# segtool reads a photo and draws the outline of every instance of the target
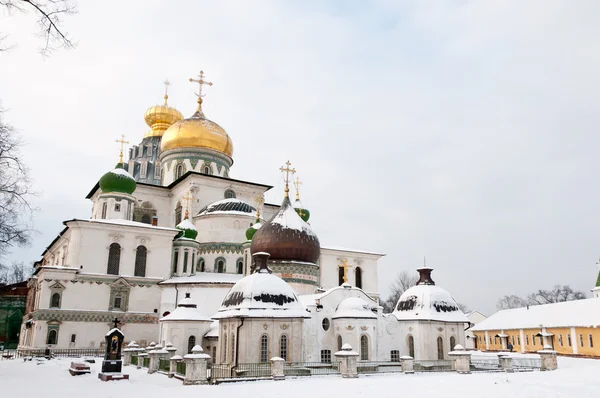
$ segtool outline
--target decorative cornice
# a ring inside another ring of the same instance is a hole
[[[243,249],[242,244],[230,243],[201,243],[199,251],[200,254],[226,253],[243,254]]]
[[[95,311],[75,310],[53,309],[40,309],[35,311],[31,314],[33,320],[42,321],[77,322],[112,322],[116,316],[122,323],[158,324],[158,314],[150,313],[137,313],[110,311]]]

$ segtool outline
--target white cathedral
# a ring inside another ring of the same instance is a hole
[[[120,159],[115,169],[102,176],[87,197],[93,204],[91,218],[64,220],[64,228],[44,251],[29,282],[27,306],[20,335],[20,348],[99,348],[116,317],[127,340],[143,345],[153,342],[173,345],[181,356],[199,343],[215,363],[231,364],[265,362],[275,355],[291,362],[329,362],[346,342],[360,354],[360,360],[397,361],[406,354],[421,360],[444,359],[457,343],[465,346],[465,330],[470,324],[451,295],[432,281],[430,268],[421,267],[419,283],[402,294],[392,314],[384,314],[379,302],[377,265],[383,253],[323,248],[308,222],[311,213],[301,205],[297,191],[293,205],[289,197],[290,162],[283,168],[286,178],[285,197],[281,206],[263,203],[263,196],[272,186],[229,178],[234,145],[226,131],[216,123],[206,118],[202,110],[201,86],[206,83],[202,72],[194,81],[200,85],[197,111],[185,120],[181,113],[166,103],[148,108],[144,118],[150,129],[139,144],[129,149],[129,163]]]

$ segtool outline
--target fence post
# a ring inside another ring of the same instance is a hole
[[[158,371],[159,365],[160,356],[161,352],[157,350],[148,353],[149,357],[150,357],[150,361],[148,369],[148,373],[150,374],[154,373]]]
[[[272,364],[271,368],[272,378],[274,380],[283,380],[285,379],[284,368],[284,364],[285,360],[279,357],[274,357],[270,359]]]
[[[463,346],[458,344],[453,348],[455,349],[447,354],[452,358],[453,362],[453,367],[456,372],[460,374],[471,374],[470,364],[471,354],[465,350]]]
[[[506,353],[500,353],[498,354],[499,364],[500,366],[505,372],[510,373],[514,372],[513,365],[513,358]]]
[[[165,349],[168,353],[168,355],[163,359],[168,359],[174,356],[177,350],[172,344],[173,343],[169,342],[165,344]]]
[[[552,347],[548,345],[545,345],[543,350],[538,351],[541,361],[541,366],[540,371],[550,371],[558,369],[557,358],[557,352],[554,350],[552,350]]]
[[[401,356],[400,358],[402,366],[402,371],[406,374],[413,374],[414,372],[414,358],[410,356]]]
[[[128,367],[131,363],[132,356],[134,352],[136,352],[139,347],[134,340],[128,344],[126,349],[123,350],[123,365]]]
[[[351,346],[347,343],[342,346],[342,350],[335,353],[336,360],[339,361],[340,371],[343,378],[358,378],[357,365],[357,360],[359,355],[357,352],[353,351]]]
[[[149,356],[149,354],[144,352],[143,352],[138,355],[138,362],[137,369],[141,369],[143,367],[144,363],[144,359]]]
[[[184,360],[186,364],[186,370],[183,385],[190,385],[207,384],[207,360],[211,358],[208,354],[204,354],[201,345],[197,345],[192,348],[192,353],[184,356]]]
[[[169,378],[173,378],[177,370],[177,363],[183,359],[181,356],[177,355],[175,355],[168,360],[170,360],[170,364],[168,376]]]

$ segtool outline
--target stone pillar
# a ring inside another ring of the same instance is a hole
[[[184,356],[184,360],[186,364],[186,371],[183,384],[186,385],[208,384],[207,375],[207,362],[210,357],[209,355],[203,353],[203,349],[200,345],[197,345],[192,349],[192,353]]]
[[[279,357],[272,357],[271,360],[272,365],[271,367],[273,380],[283,380],[285,379],[284,368],[284,364],[285,360]]]
[[[463,346],[459,344],[457,344],[452,351],[448,354],[453,361],[453,367],[456,372],[460,374],[471,374],[470,365],[471,354],[465,350]]]
[[[413,374],[414,372],[414,358],[410,356],[401,356],[400,358],[402,367],[402,371],[406,374]]]
[[[123,355],[123,364],[124,366],[128,366],[131,364],[131,360],[133,353],[136,350],[129,348],[127,348],[122,351]]]
[[[500,366],[505,372],[510,373],[514,372],[513,366],[512,361],[513,363],[513,359],[511,356],[501,353],[502,354],[498,354],[498,357]]]
[[[550,346],[546,345],[543,350],[538,351],[541,361],[541,371],[549,371],[558,369],[557,360],[557,351],[552,350]],[[573,346],[577,342],[573,341]]]
[[[149,354],[144,352],[143,352],[138,355],[138,362],[137,369],[139,369],[143,367],[144,358],[150,357],[149,356]]]
[[[148,369],[148,373],[151,374],[157,372],[159,367],[160,352],[156,350],[148,353],[148,354],[150,358],[150,363]]]
[[[357,352],[353,351],[351,346],[347,343],[342,346],[342,351],[339,351],[334,354],[336,358],[340,365],[340,372],[343,378],[358,378],[357,365],[357,360],[359,355]]]
[[[165,346],[165,350],[169,353],[164,359],[169,359],[174,356],[177,350],[175,347],[173,347],[172,343],[168,342]]]
[[[177,368],[177,363],[183,359],[181,356],[177,355],[176,355],[170,358],[170,367],[168,375],[169,378],[173,378],[176,372]]]

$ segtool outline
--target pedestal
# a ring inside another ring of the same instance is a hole
[[[339,351],[334,354],[337,361],[339,361],[340,372],[343,378],[358,378],[357,366],[357,362],[359,354],[351,349],[353,348],[348,344],[344,344],[342,347],[342,351]]]
[[[544,350],[538,351],[541,361],[541,366],[540,371],[550,371],[558,369],[557,360],[557,352],[553,350],[547,345]]]
[[[120,373],[122,370],[122,361],[120,360],[104,360],[103,359],[102,364],[101,372],[106,373],[104,372],[111,373]]]
[[[279,357],[274,357],[270,359],[272,364],[271,368],[272,374],[272,379],[275,380],[283,380],[285,379],[284,368],[284,364],[285,360]]]
[[[403,373],[408,374],[413,374],[414,372],[414,358],[410,356],[403,356],[401,357],[400,357],[402,368]]]
[[[168,375],[169,378],[173,378],[176,373],[177,369],[177,363],[183,359],[181,356],[177,355],[176,355],[170,358],[170,367]]]
[[[470,365],[470,361],[471,357],[470,353],[463,351],[453,351],[448,354],[454,360],[454,368],[457,373],[462,374],[470,374],[471,372]]]
[[[207,376],[207,361],[211,357],[208,355],[203,353],[203,350],[200,345],[196,345],[192,350],[192,353],[184,356],[184,360],[186,364],[186,368],[185,377],[183,383],[185,385],[193,385],[206,384],[208,383]]]
[[[510,373],[514,372],[513,365],[513,358],[509,356],[506,354],[500,353],[502,354],[498,354],[499,364],[500,366],[505,372]]]

